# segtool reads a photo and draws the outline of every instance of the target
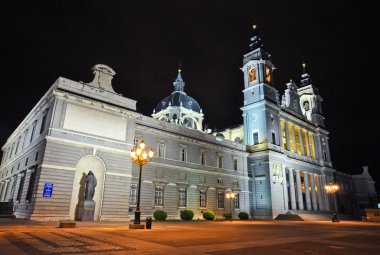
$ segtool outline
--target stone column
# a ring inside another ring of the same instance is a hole
[[[305,171],[303,172],[304,176],[305,193],[306,207],[307,210],[312,210],[311,200],[310,195],[309,187],[308,176],[309,176],[307,172]]]
[[[294,149],[294,153],[297,153],[298,155],[297,145],[296,140],[295,125],[294,124],[292,125],[293,131],[293,137]]]
[[[284,207],[284,210],[289,210],[288,205],[288,192],[287,188],[286,171],[286,166],[284,165],[282,165],[282,175],[283,179],[282,183],[283,189]]]
[[[318,209],[316,194],[315,189],[314,174],[312,173],[310,173],[310,177],[311,183],[310,181],[311,191],[311,196],[312,206],[314,211],[317,211]]]
[[[302,155],[306,155],[306,152],[304,150],[303,138],[302,133],[302,128],[299,128],[300,143],[301,151]]]
[[[300,172],[299,170],[295,170],[296,174],[297,191],[297,198],[298,206],[299,210],[304,210],[304,206],[302,192],[301,179]]]
[[[326,211],[330,211],[330,205],[329,198],[326,191],[325,192],[325,188],[324,188],[326,184],[326,176],[324,175],[321,176],[322,190],[324,192],[322,192],[324,199],[325,203],[325,207]]]
[[[308,133],[306,129],[305,131],[305,135],[306,139],[305,144],[306,142],[306,147],[305,156],[311,157],[310,156],[310,149],[309,142]]]
[[[285,131],[286,135],[286,149],[289,151],[290,150],[289,137],[288,123],[284,120]]]
[[[296,210],[297,209],[296,204],[295,189],[294,180],[293,169],[289,169],[289,182],[290,196],[291,208],[292,210]]]
[[[324,211],[325,207],[323,206],[322,193],[323,191],[321,189],[321,179],[319,175],[317,175],[315,179],[316,183],[315,185],[317,186],[318,192],[317,194],[318,204],[319,211]]]
[[[0,201],[1,203],[2,192],[3,194],[4,183],[2,182],[0,182]]]

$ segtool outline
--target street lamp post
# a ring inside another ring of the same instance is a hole
[[[154,155],[152,148],[150,148],[148,152],[145,150],[146,144],[142,140],[138,145],[133,148],[130,153],[132,160],[135,164],[139,165],[139,178],[138,185],[137,200],[134,223],[132,224],[140,224],[140,218],[141,214],[140,207],[140,203],[141,183],[142,169],[144,165],[151,161]]]
[[[329,183],[325,185],[325,189],[328,195],[331,195],[333,198],[333,208],[334,208],[332,212],[332,222],[339,222],[337,216],[337,210],[335,204],[335,193],[339,190],[339,186],[337,184],[333,183]]]
[[[226,198],[229,200],[230,204],[230,217],[231,215],[230,221],[233,221],[232,212],[232,201],[235,197],[235,193],[231,192],[233,191],[228,191],[226,194]]]

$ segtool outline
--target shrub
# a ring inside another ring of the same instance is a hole
[[[153,215],[156,220],[166,220],[167,216],[167,213],[164,211],[160,210],[156,210]]]
[[[241,212],[238,214],[238,218],[241,220],[248,220],[249,218],[249,214],[245,212]]]
[[[228,220],[231,219],[232,219],[232,214],[229,212],[224,212],[223,215],[224,218]]]
[[[211,211],[212,210],[207,210],[207,211],[203,213],[203,218],[207,220],[214,220],[215,216],[215,212]]]
[[[194,216],[194,212],[190,210],[184,210],[180,211],[180,218],[183,220],[192,220]]]

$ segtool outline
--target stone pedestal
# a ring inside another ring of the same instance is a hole
[[[129,224],[129,229],[145,229],[145,225],[143,224]]]
[[[78,215],[82,216],[80,218],[81,221],[94,221],[95,203],[93,200],[85,200],[80,203],[80,207],[79,210],[80,214]]]

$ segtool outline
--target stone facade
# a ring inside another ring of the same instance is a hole
[[[248,212],[252,217],[271,219],[289,211],[298,212],[310,211],[314,213],[330,211],[334,206],[349,215],[359,215],[357,201],[365,205],[365,197],[375,192],[374,183],[367,170],[362,176],[349,176],[333,169],[328,144],[328,132],[324,127],[321,105],[322,99],[304,69],[300,88],[291,80],[280,102],[280,93],[273,86],[273,73],[274,67],[255,30],[251,50],[243,59],[244,89],[243,124],[211,134],[209,130],[202,130],[203,113],[198,103],[184,92],[184,82],[180,73],[174,83],[174,92],[158,104],[151,117],[145,116],[136,111],[136,102],[114,92],[111,81],[116,72],[106,65],[93,66],[94,80],[89,83],[77,82],[60,77],[15,130],[2,148],[3,154],[0,170],[0,201],[14,201],[16,217],[43,220],[80,219],[79,203],[84,200],[85,176],[91,169],[98,180],[94,196],[95,206],[95,220],[130,220],[134,215],[138,178],[138,167],[132,163],[129,152],[141,138],[156,152],[156,157],[142,169],[141,204],[142,217],[151,216],[156,209],[166,210],[169,218],[179,218],[180,210],[187,209],[194,211],[196,218],[201,218],[204,210],[214,210],[219,217],[232,206],[235,218],[239,212]],[[335,206],[324,190],[324,184],[333,181],[338,182],[341,187]],[[231,205],[226,199],[224,194],[230,190],[236,193],[237,197]],[[47,185],[54,185],[50,196],[45,194]]]

